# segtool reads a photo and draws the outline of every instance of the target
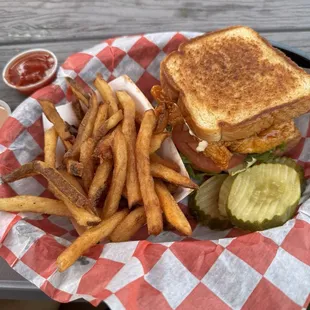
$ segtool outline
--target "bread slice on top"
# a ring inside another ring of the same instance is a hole
[[[286,121],[305,113],[310,110],[310,76],[281,52],[273,47],[253,29],[243,26],[234,26],[197,37],[180,45],[178,50],[168,55],[161,63],[161,83],[164,91],[171,99],[176,100],[186,121],[192,130],[199,138],[210,141],[224,140],[229,141],[248,137],[265,129],[278,122]]]

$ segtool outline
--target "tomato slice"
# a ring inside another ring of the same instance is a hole
[[[222,170],[217,166],[215,164],[210,158],[206,157],[203,153],[195,151],[196,146],[197,147],[198,143],[194,136],[190,135],[189,131],[183,130],[183,126],[175,126],[172,132],[172,138],[177,148],[183,155],[187,157],[192,164],[195,169],[206,172],[211,172],[218,173]],[[242,163],[247,155],[239,154],[234,154],[230,161],[229,165],[229,169],[234,167]]]

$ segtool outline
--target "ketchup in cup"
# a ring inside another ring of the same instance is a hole
[[[57,68],[57,59],[55,55],[51,52],[47,50],[41,49],[34,49],[22,53],[18,55],[9,61],[5,68],[3,72],[3,77],[4,81],[7,85],[20,91],[24,93],[29,94],[38,89],[50,83],[55,77],[56,72]]]
[[[38,53],[29,54],[22,57],[18,60],[8,69],[7,74],[7,80],[12,84],[16,86],[26,86],[37,83],[45,78],[49,74],[52,69],[54,65],[54,59],[49,53],[45,52],[36,52]]]

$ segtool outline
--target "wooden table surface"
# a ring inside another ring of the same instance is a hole
[[[310,54],[310,0],[284,0],[280,1],[250,0],[229,1],[225,0],[212,1],[190,0],[170,0],[166,1],[158,0],[107,0],[103,1],[83,0],[52,0],[48,1],[0,0],[0,65],[1,71],[9,59],[17,53],[24,50],[37,47],[51,49],[57,56],[61,64],[68,55],[89,47],[109,37],[146,32],[156,32],[174,30],[206,31],[237,24],[247,25],[254,28],[267,38],[299,48]],[[0,89],[1,99],[5,101],[14,109],[24,97],[6,86],[1,80]]]
[[[31,48],[46,48],[56,53],[60,64],[71,54],[89,47],[109,37],[146,32],[156,32],[176,30],[199,31],[208,31],[232,25],[241,24],[252,27],[268,39],[288,44],[310,54],[310,0],[284,0],[280,1],[250,0],[229,1],[225,0],[212,1],[192,0],[108,0],[102,1],[82,0],[52,0],[46,1],[0,0],[0,65],[1,71],[10,58],[21,51]],[[28,294],[34,287],[8,268],[6,263],[0,260],[0,298],[37,298],[37,293]],[[6,86],[1,79],[0,88],[0,98],[8,103],[14,109],[22,101],[24,97]],[[7,293],[18,286],[23,294],[19,294],[16,290],[11,297]]]

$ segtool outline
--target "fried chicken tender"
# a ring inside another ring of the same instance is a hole
[[[217,166],[223,170],[227,170],[229,165],[229,163],[233,155],[227,148],[224,144],[224,142],[209,142],[207,147],[206,148],[203,152],[203,154],[211,159]]]
[[[276,147],[283,143],[288,144],[292,141],[298,142],[301,136],[299,131],[292,120],[289,121],[284,123],[277,123],[265,130],[256,135],[251,136],[251,137],[239,140],[229,142],[225,142],[225,144],[230,151],[236,153],[246,154],[253,153],[263,153]]]

